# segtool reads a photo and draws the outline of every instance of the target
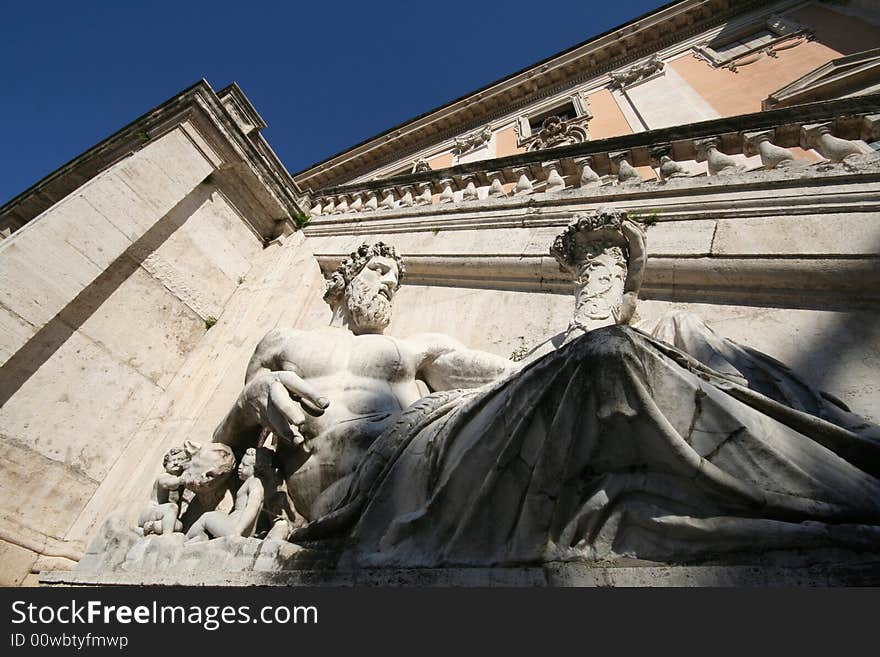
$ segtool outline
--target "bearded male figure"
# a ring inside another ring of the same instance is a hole
[[[374,440],[397,421],[404,409],[431,391],[476,388],[502,377],[516,367],[506,358],[469,349],[443,334],[423,334],[404,339],[382,335],[391,318],[391,302],[406,268],[391,246],[380,243],[362,246],[342,263],[330,279],[325,298],[334,313],[329,328],[307,331],[275,328],[260,341],[247,369],[245,389],[214,434],[214,441],[229,445],[237,454],[257,444],[263,428],[270,429],[279,440],[278,455],[287,483],[287,489],[297,511],[310,521],[333,509],[347,489],[350,479]]]

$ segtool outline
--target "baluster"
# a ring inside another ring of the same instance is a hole
[[[697,147],[698,161],[707,161],[709,175],[715,175],[735,173],[744,170],[745,167],[741,165],[733,158],[728,155],[723,153],[718,149],[719,141],[716,137],[697,142]]]
[[[355,212],[360,212],[363,207],[363,200],[361,192],[356,192],[352,194],[352,202],[350,206],[350,211]]]
[[[310,210],[310,216],[320,216],[322,213],[322,204],[321,199],[317,199],[313,205]]]
[[[644,181],[638,172],[628,161],[625,156],[621,154],[612,158],[618,162],[618,181],[621,183],[640,183]]]
[[[440,204],[454,203],[454,193],[452,188],[454,182],[452,178],[445,178],[440,181],[440,184],[442,189],[439,200]]]
[[[383,197],[380,206],[383,209],[387,209],[389,210],[394,209],[394,192],[393,188],[382,189],[382,195]]]
[[[488,192],[488,196],[494,198],[502,198],[507,196],[504,190],[502,180],[503,175],[501,171],[494,171],[486,173],[490,181],[490,186]]]
[[[601,184],[601,177],[591,168],[592,161],[592,157],[586,157],[577,161],[578,166],[582,167],[579,179],[579,187],[584,188],[593,186],[597,186]]]
[[[478,193],[475,181],[476,178],[475,174],[466,174],[462,176],[462,180],[465,182],[465,186],[462,197],[464,201],[477,200],[478,198]]]
[[[841,162],[854,155],[858,155],[868,153],[858,143],[834,136],[829,125],[805,126],[802,130],[802,140],[806,147],[815,149],[826,159],[836,163]]]
[[[660,159],[659,173],[662,180],[665,181],[672,178],[681,177],[686,177],[690,175],[685,167],[672,159],[669,155],[663,155]]]
[[[342,214],[348,212],[349,207],[348,204],[348,199],[347,195],[343,194],[338,196],[338,198],[334,212],[334,214]]]
[[[369,190],[365,192],[367,198],[363,206],[363,212],[372,212],[377,210],[378,206],[378,201],[376,192],[373,190]]]
[[[420,206],[425,205],[431,205],[433,200],[432,182],[423,182],[418,184],[418,189],[419,193],[415,200],[416,205]]]
[[[795,157],[792,151],[776,145],[771,142],[771,132],[756,133],[744,134],[745,155],[751,156],[756,154],[760,156],[763,166],[767,169],[773,169],[777,167],[785,167],[795,163]]]
[[[528,175],[529,171],[529,167],[518,167],[513,170],[515,175],[519,177],[514,192],[514,196],[528,194],[533,193],[533,185]]]
[[[564,179],[558,172],[559,163],[554,161],[554,162],[545,163],[542,165],[548,174],[547,178],[545,192],[555,193],[564,190],[566,185]]]
[[[413,206],[414,202],[413,193],[413,188],[411,185],[407,185],[400,188],[400,199],[399,203],[400,207],[409,207]]]

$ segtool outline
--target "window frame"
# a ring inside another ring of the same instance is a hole
[[[791,38],[801,36],[809,38],[813,35],[808,27],[787,17],[772,15],[764,20],[751,23],[743,26],[731,34],[724,35],[723,40],[718,36],[694,47],[694,53],[700,58],[717,68],[728,68],[735,72],[738,60],[772,49],[775,45]],[[769,32],[777,36],[773,39],[738,53],[729,56],[714,49],[730,45],[735,42],[742,41],[759,32]]]

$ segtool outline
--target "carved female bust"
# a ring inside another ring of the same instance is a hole
[[[562,269],[572,274],[575,285],[575,310],[566,335],[566,342],[579,335],[604,326],[628,323],[633,313],[645,263],[645,239],[641,229],[628,219],[624,212],[600,209],[593,214],[576,214],[565,231],[556,238],[550,250]]]

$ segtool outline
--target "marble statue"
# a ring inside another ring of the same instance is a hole
[[[184,486],[182,476],[190,461],[191,453],[186,447],[176,447],[169,450],[163,458],[163,467],[165,471],[155,480],[152,490],[150,500],[139,516],[138,525],[142,530],[143,535],[156,534],[163,535],[182,530],[182,525],[178,519]]]
[[[532,354],[520,371],[509,371],[479,390],[436,392],[415,402],[372,443],[335,504],[289,538],[312,549],[339,549],[338,564],[354,567],[505,565],[559,561],[611,562],[622,558],[671,563],[734,561],[763,553],[837,550],[843,553],[880,551],[880,452],[877,428],[850,414],[765,355],[716,338],[699,320],[665,317],[657,331],[697,356],[627,324],[644,264],[645,238],[622,212],[604,211],[575,219],[550,251],[574,277],[577,291],[574,319],[568,330]]]
[[[270,429],[278,439],[277,458],[286,476],[287,489],[296,511],[308,520],[315,520],[337,504],[374,440],[397,421],[404,409],[431,391],[477,388],[515,369],[514,363],[498,356],[468,349],[455,340],[442,334],[423,334],[404,339],[382,335],[391,318],[392,299],[406,270],[393,248],[381,243],[362,247],[345,260],[331,278],[325,299],[334,311],[330,327],[311,331],[274,329],[260,341],[246,371],[246,385],[233,408],[215,432],[214,440],[238,451],[255,446],[263,429]]]
[[[880,554],[880,429],[812,387],[771,357],[718,336],[695,315],[673,311],[652,326],[631,327],[647,255],[645,233],[621,211],[604,209],[576,216],[549,250],[575,286],[575,309],[569,326],[516,363],[467,348],[445,335],[425,334],[403,339],[382,335],[391,318],[391,302],[406,270],[392,247],[379,243],[359,248],[330,278],[325,299],[334,311],[330,327],[314,331],[273,330],[260,341],[247,369],[245,387],[214,435],[214,442],[195,451],[179,478],[195,495],[182,521],[190,538],[206,545],[227,545],[210,537],[263,537],[278,568],[307,567],[316,561],[340,568],[387,567],[506,566],[564,561],[614,563],[622,559],[669,563],[735,563],[775,554],[802,558]],[[217,508],[226,489],[235,492],[236,504],[229,515]],[[99,545],[90,563],[123,563],[120,557],[101,557]],[[229,476],[238,457],[240,482]],[[256,468],[257,454],[266,455],[265,467]]]
[[[233,510],[229,513],[219,510],[210,511],[201,515],[186,533],[187,540],[193,542],[228,536],[252,536],[264,502],[264,489],[262,481],[256,474],[256,448],[248,448],[240,460],[237,471],[239,478],[243,483],[238,489]]]

